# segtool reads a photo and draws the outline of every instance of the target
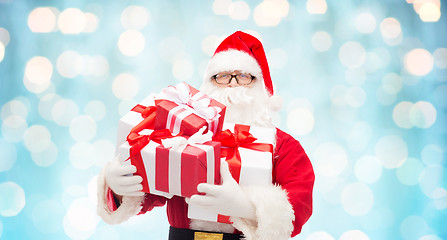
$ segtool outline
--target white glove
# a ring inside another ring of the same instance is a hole
[[[221,167],[222,185],[216,185],[204,183],[199,184],[197,188],[198,192],[206,193],[206,195],[194,195],[189,199],[189,203],[212,211],[224,215],[234,217],[238,217],[255,220],[256,218],[256,211],[254,206],[250,201],[236,181],[233,178],[229,170],[228,163],[223,160]]]
[[[122,163],[119,159],[119,154],[113,160],[106,165],[104,171],[105,179],[107,184],[115,194],[126,196],[140,196],[144,195],[144,192],[140,191],[143,188],[141,183],[143,179],[141,176],[133,176],[132,174],[136,172],[136,167],[132,165],[126,165]]]

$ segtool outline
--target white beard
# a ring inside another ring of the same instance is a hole
[[[253,86],[249,87],[240,86],[236,87],[226,87],[222,88],[217,86],[210,81],[205,80],[201,87],[201,91],[207,94],[211,97],[225,105],[226,105],[225,122],[245,124],[254,126],[267,127],[274,127],[271,118],[271,113],[268,107],[268,97],[260,80],[256,81]]]

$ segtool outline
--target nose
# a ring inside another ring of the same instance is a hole
[[[230,80],[230,81],[228,85],[230,87],[235,87],[239,85],[237,82],[235,77],[232,77]]]

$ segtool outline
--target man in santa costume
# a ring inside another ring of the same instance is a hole
[[[299,142],[283,131],[276,129],[276,139],[273,163],[272,184],[267,186],[239,186],[232,177],[224,160],[221,167],[222,185],[199,184],[198,191],[206,195],[195,195],[188,199],[176,196],[170,199],[141,192],[141,176],[131,176],[136,170],[134,166],[122,164],[117,158],[106,165],[98,178],[98,213],[108,224],[116,224],[125,221],[134,215],[146,213],[156,207],[167,204],[167,213],[170,226],[169,239],[175,240],[192,239],[229,239],[274,240],[288,239],[300,233],[303,225],[312,214],[312,193],[314,181],[314,172],[308,157]],[[227,106],[225,121],[264,127],[274,127],[271,118],[271,111],[278,110],[280,99],[274,93],[267,61],[261,42],[251,35],[238,31],[226,38],[217,48],[208,65],[201,90]],[[233,224],[217,223],[187,218],[188,204],[194,204],[221,214],[229,216]]]

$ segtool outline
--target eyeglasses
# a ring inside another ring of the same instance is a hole
[[[249,74],[240,73],[236,74],[224,73],[220,73],[212,76],[213,79],[219,84],[229,84],[234,77],[239,85],[248,85],[252,83],[252,82],[256,77],[253,76]]]

